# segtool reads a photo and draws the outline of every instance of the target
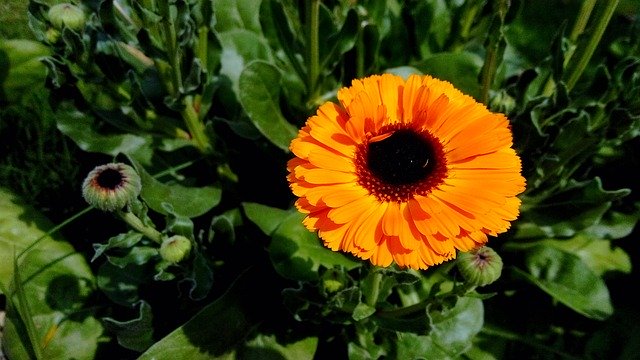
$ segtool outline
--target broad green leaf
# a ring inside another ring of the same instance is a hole
[[[291,210],[284,210],[257,203],[247,203],[242,204],[246,216],[263,231],[266,235],[270,235],[275,231],[282,221],[288,217],[291,213]]]
[[[628,214],[611,211],[606,213],[598,223],[584,230],[584,232],[592,237],[606,239],[621,239],[629,236],[637,225],[640,219],[640,209],[636,209],[635,213]]]
[[[309,231],[303,226],[302,221],[304,215],[294,211],[284,220],[273,233],[269,249],[271,260],[277,272],[285,278],[297,280],[312,280],[318,278],[318,269],[322,266],[329,268],[336,266],[342,266],[349,270],[354,269],[362,264],[353,260],[343,253],[335,252],[323,246],[316,234]]]
[[[438,312],[430,312],[431,318],[431,332],[426,336],[405,332],[399,334],[396,359],[416,359],[437,360],[456,359],[471,347],[473,339],[481,329],[484,323],[484,308],[481,300],[469,297],[461,297],[453,308]]]
[[[288,151],[289,144],[297,133],[297,128],[287,121],[282,114],[279,101],[280,93],[280,84],[281,76],[280,72],[275,66],[263,61],[254,61],[245,67],[240,76],[239,83],[239,100],[252,122],[261,133],[274,144],[284,150]]]
[[[42,357],[49,359],[93,359],[96,354],[99,339],[102,335],[103,329],[100,323],[86,307],[88,300],[95,288],[95,279],[84,257],[75,251],[72,245],[62,239],[46,236],[45,229],[53,228],[52,224],[33,208],[27,206],[16,196],[4,189],[0,189],[0,282],[8,289],[6,321],[2,342],[5,354],[11,359],[30,359],[32,346],[26,334],[25,321],[19,311],[21,307],[27,306],[34,326],[36,338],[42,348]],[[22,254],[17,260],[18,278],[13,271],[14,255]],[[26,248],[42,236],[41,241],[31,248]],[[26,304],[19,304],[19,297],[26,300]],[[19,296],[15,291],[22,291],[23,296]],[[19,277],[21,284],[15,283]]]
[[[256,294],[255,284],[264,281],[260,270],[256,268],[245,271],[220,298],[205,307],[187,322],[150,347],[138,360],[166,359],[167,354],[171,354],[171,360],[205,360],[218,358],[231,352],[255,327],[264,318],[268,303],[256,298],[250,294]]]
[[[273,60],[273,55],[266,39],[262,36],[246,30],[238,29],[218,34],[219,39],[222,47],[220,74],[227,77],[231,82],[231,89],[238,95],[239,78],[244,69],[251,61],[258,60],[264,60],[270,62]]]
[[[632,265],[630,257],[623,249],[618,247],[612,248],[612,242],[608,240],[596,239],[590,237],[584,234],[579,234],[571,239],[563,240],[545,240],[539,243],[544,246],[551,246],[575,255],[579,257],[598,277],[609,271],[619,271],[630,274]]]
[[[131,134],[116,134],[104,135],[98,132],[95,128],[95,119],[81,111],[68,109],[62,116],[57,116],[58,129],[63,133],[68,136],[84,151],[101,153],[115,156],[121,153],[130,155],[145,164],[149,164],[153,151],[151,148],[151,137],[148,135],[142,136]]]
[[[177,184],[165,184],[160,182],[147,173],[145,169],[137,162],[133,161],[135,167],[141,177],[142,185],[141,196],[149,207],[155,211],[162,214],[168,214],[167,208],[162,204],[168,204],[172,207],[174,214],[190,218],[196,217],[204,214],[216,206],[217,206],[221,198],[221,189],[213,186],[197,187],[187,187]]]
[[[279,343],[275,336],[260,335],[247,343],[244,347],[237,351],[236,359],[255,360],[273,359],[290,360],[302,360],[306,359],[310,360],[314,359],[314,357],[318,343],[318,337],[308,337],[292,343],[283,344]]]
[[[237,29],[244,29],[249,30],[258,34],[261,33],[261,29],[259,17],[261,0],[218,0],[213,3],[213,12],[216,20],[215,25],[215,30],[219,33]]]
[[[20,95],[31,89],[35,86],[43,86],[46,75],[46,67],[41,63],[41,58],[48,55],[50,51],[46,46],[34,41],[22,39],[16,39],[12,40],[0,40],[0,59],[4,59],[0,64],[3,68],[0,71],[0,99],[5,98],[10,102],[17,100]]]
[[[613,313],[613,309],[608,289],[603,280],[599,277],[577,256],[549,246],[537,246],[528,251],[526,261],[528,273],[515,267],[514,271],[550,295],[556,300],[564,304],[575,311],[587,317],[598,320],[604,320]]]
[[[480,94],[480,86],[478,82],[478,75],[483,64],[483,60],[480,56],[470,53],[465,52],[461,53],[439,53],[431,56],[414,65],[420,72],[442,80],[449,81],[456,87],[466,94],[478,99]]]

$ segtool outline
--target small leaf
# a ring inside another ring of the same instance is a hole
[[[239,81],[239,100],[252,122],[261,133],[274,144],[284,150],[288,151],[289,144],[297,133],[297,128],[287,121],[282,114],[279,103],[281,74],[275,66],[263,61],[253,61],[243,69]]]
[[[373,307],[361,302],[355,308],[352,314],[353,319],[356,321],[360,321],[372,315],[376,312],[376,309]]]

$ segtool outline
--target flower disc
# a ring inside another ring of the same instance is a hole
[[[503,114],[492,113],[484,106],[446,82],[427,76],[411,75],[406,82],[398,76],[386,74],[354,80],[350,87],[342,88],[338,93],[339,104],[328,102],[320,106],[316,114],[310,117],[289,147],[296,156],[288,162],[288,179],[293,193],[297,196],[296,208],[307,215],[303,223],[310,231],[317,231],[326,246],[335,251],[342,250],[380,266],[389,266],[393,261],[401,267],[423,269],[456,257],[456,251],[470,251],[487,243],[487,235],[495,236],[507,230],[519,214],[520,201],[517,197],[525,188],[525,180],[521,175],[521,161],[512,147],[512,135],[507,118]]]

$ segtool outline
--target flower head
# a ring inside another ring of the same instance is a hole
[[[492,283],[498,279],[501,275],[503,264],[501,257],[490,247],[484,246],[472,251],[460,254],[457,260],[457,267],[467,283],[473,286],[484,286]]]
[[[59,3],[50,7],[48,11],[48,17],[53,26],[57,29],[61,30],[66,27],[76,31],[82,29],[86,22],[86,16],[83,10],[78,6],[68,3]]]
[[[484,106],[446,82],[427,76],[412,75],[405,81],[399,76],[384,74],[353,81],[351,86],[338,91],[339,104],[328,102],[320,106],[316,114],[310,117],[289,146],[295,157],[288,162],[288,179],[293,193],[297,196],[296,207],[305,215],[304,224],[310,231],[317,231],[326,246],[335,251],[342,250],[380,266],[389,266],[393,261],[401,267],[421,269],[455,258],[457,251],[470,251],[486,243],[488,234],[494,236],[507,230],[519,214],[520,201],[516,196],[525,190],[525,180],[521,175],[521,161],[512,147],[512,135],[508,120],[504,115],[491,112]]]
[[[187,238],[183,236],[179,235],[174,235],[164,240],[161,245],[159,252],[162,258],[166,261],[173,263],[177,263],[181,261],[190,254],[191,246],[191,241]]]
[[[130,166],[123,163],[110,163],[105,165],[97,166],[88,174],[83,183],[82,188],[83,198],[91,205],[105,211],[113,211],[121,209],[140,194],[141,190],[141,179],[135,170]]]

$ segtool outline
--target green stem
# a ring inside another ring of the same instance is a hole
[[[575,44],[580,36],[584,31],[597,0],[585,0],[582,4],[575,22],[569,37],[572,46],[567,50],[563,64],[563,67],[566,68],[571,58],[575,52]],[[543,89],[543,95],[548,97],[553,93],[555,86],[553,79],[549,76]]]
[[[159,0],[159,9],[160,13],[163,18],[161,22],[163,31],[164,43],[171,68],[172,78],[172,95],[176,95],[181,92],[182,88],[181,60],[177,45],[177,35],[175,27],[175,24],[171,15],[171,7],[169,4],[169,0]]]
[[[507,0],[498,0],[495,5],[495,10],[494,21],[498,22],[497,25],[492,25],[489,41],[481,76],[481,94],[480,99],[483,104],[488,104],[490,91],[496,74],[500,55],[500,47],[504,41],[504,37],[502,30],[509,4]],[[497,31],[499,35],[492,35],[492,31]]]
[[[570,69],[566,77],[566,86],[569,91],[573,88],[586,68],[596,48],[600,41],[609,22],[612,17],[619,2],[619,0],[612,0],[603,2],[599,4],[604,4],[604,8],[600,11],[597,19],[595,19],[594,27],[587,42],[576,50],[577,58]]]
[[[365,294],[366,304],[374,308],[377,303],[380,291],[380,287],[382,279],[382,273],[373,268],[372,271],[373,272],[371,280],[371,291],[367,294]]]
[[[137,216],[130,212],[118,211],[117,214],[120,218],[132,227],[132,228],[146,236],[148,238],[161,245],[163,239],[163,235],[158,231],[154,228],[146,225],[142,223],[142,222]]]
[[[310,100],[314,98],[316,94],[317,81],[319,74],[319,14],[320,0],[310,0],[307,5],[307,33],[308,37],[307,46],[307,60],[308,82],[307,82],[309,97]]]
[[[193,95],[186,95],[183,99],[183,103],[184,107],[181,114],[193,141],[198,149],[204,153],[209,153],[211,150],[211,144],[209,138],[206,133],[206,128],[200,118],[198,113],[195,108],[194,99]]]

